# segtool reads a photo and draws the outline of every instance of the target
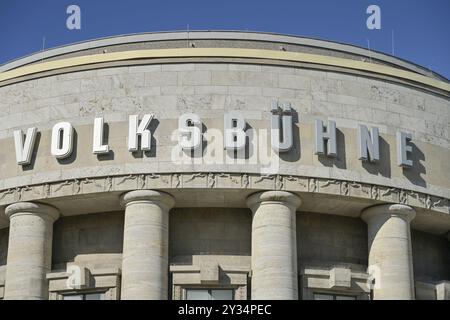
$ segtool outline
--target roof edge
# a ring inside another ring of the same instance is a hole
[[[111,45],[133,43],[170,40],[222,39],[225,40],[239,40],[275,42],[321,48],[349,53],[358,55],[388,63],[408,70],[431,78],[438,78],[443,81],[450,82],[447,78],[437,73],[417,64],[388,54],[350,44],[315,38],[266,32],[248,31],[199,31],[170,31],[138,33],[113,36],[84,41],[61,46],[34,53],[5,63],[0,66],[0,72],[4,72],[10,70],[47,58],[79,51],[103,47]]]

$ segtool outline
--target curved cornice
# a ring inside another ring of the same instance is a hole
[[[145,59],[168,58],[209,58],[213,57],[220,58],[245,58],[267,60],[273,60],[291,62],[299,62],[325,66],[336,67],[367,72],[375,74],[393,77],[398,79],[405,80],[427,86],[450,93],[450,83],[412,72],[384,65],[342,58],[306,53],[269,50],[253,49],[221,48],[179,48],[175,49],[158,49],[126,51],[91,55],[69,58],[29,65],[0,73],[0,82],[34,74],[49,71],[80,66],[93,66],[100,63]]]
[[[338,52],[342,52],[369,58],[376,60],[427,76],[440,78],[446,82],[445,78],[421,66],[393,56],[361,47],[337,42],[312,38],[281,34],[264,32],[234,31],[169,31],[167,32],[152,32],[114,36],[85,41],[53,48],[11,61],[0,66],[0,72],[7,71],[28,64],[41,61],[46,59],[86,50],[118,45],[148,42],[185,40],[189,41],[202,40],[226,40],[267,42],[297,45],[315,48],[325,49]]]

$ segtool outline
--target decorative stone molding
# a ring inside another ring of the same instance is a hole
[[[33,184],[0,190],[0,206],[4,206],[21,201],[38,201],[44,199],[107,192],[123,192],[148,188],[156,189],[198,188],[274,190],[282,191],[316,193],[366,199],[388,203],[399,203],[442,213],[450,213],[450,199],[429,194],[398,188],[345,180],[286,175],[265,175],[246,173],[200,172],[193,173],[145,173],[97,177],[89,177],[44,183],[45,184]]]
[[[367,273],[353,270],[349,267],[341,266],[337,266],[330,268],[324,268],[312,266],[305,266],[299,270],[300,274],[300,288],[303,300],[313,300],[315,293],[323,293],[355,296],[357,300],[370,300],[370,289],[367,282],[368,282],[369,276]]]
[[[162,205],[168,210],[173,207],[175,202],[174,198],[170,195],[166,193],[154,190],[137,190],[131,191],[126,193],[121,196],[121,203],[123,207],[127,206],[129,203],[142,201],[149,202],[154,202],[159,204],[157,205]]]
[[[58,219],[60,215],[59,210],[51,206],[43,204],[31,202],[19,202],[9,205],[5,210],[5,214],[10,220],[12,216],[18,215],[35,214],[47,219],[50,219],[52,223]]]
[[[300,198],[294,194],[289,192],[281,191],[267,191],[265,192],[258,192],[251,195],[247,198],[247,206],[254,211],[256,210],[259,205],[263,202],[283,202],[287,206],[291,207],[295,210],[300,206],[301,202]]]
[[[384,204],[380,205],[376,205],[368,208],[363,211],[361,218],[368,223],[375,217],[380,215],[393,216],[401,216],[405,221],[410,222],[416,217],[416,213],[412,207],[402,204]]]
[[[64,272],[53,272],[47,273],[47,279],[49,282],[49,300],[63,300],[64,295],[94,292],[104,292],[105,296],[104,295],[105,300],[120,300],[120,287],[121,269],[117,268],[93,269],[88,269],[80,266],[80,270],[82,270],[80,279],[82,280],[80,284],[75,287],[68,287],[67,283],[71,275],[70,273]]]
[[[239,267],[223,267],[215,261],[209,261],[196,265],[170,265],[170,271],[172,278],[172,300],[182,300],[186,299],[186,290],[194,288],[204,288],[233,289],[234,291],[234,300],[247,300],[248,281],[250,269]]]

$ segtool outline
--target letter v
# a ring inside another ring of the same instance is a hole
[[[31,163],[31,158],[34,147],[37,134],[37,127],[28,128],[26,135],[25,142],[23,144],[23,135],[22,130],[14,130],[14,137],[16,156],[17,163],[20,165],[27,165]]]

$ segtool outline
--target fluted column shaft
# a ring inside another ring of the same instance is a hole
[[[296,210],[301,202],[299,197],[292,193],[281,191],[267,191],[257,193],[250,196],[247,200],[247,204],[253,213],[252,230],[252,281],[251,285],[252,289],[252,299],[285,299],[287,300],[298,299],[296,224]]]
[[[174,198],[167,193],[151,190],[138,190],[125,193],[120,200],[125,207],[124,239],[123,250],[121,299],[126,300],[163,300],[168,298],[168,214],[170,209],[174,204]]]
[[[385,204],[368,208],[364,210],[361,217],[368,224],[368,231],[369,267],[375,278],[374,293],[373,299],[377,300],[409,300],[414,299],[414,280],[411,241],[410,222],[415,217],[415,213],[414,209],[406,205],[400,204]]]
[[[8,206],[5,211],[10,220],[9,238],[5,284],[5,299],[48,299],[48,283],[46,279],[46,274],[51,270],[52,250],[53,226],[54,221],[59,217],[59,213],[56,208],[43,204],[28,202],[20,202]]]

